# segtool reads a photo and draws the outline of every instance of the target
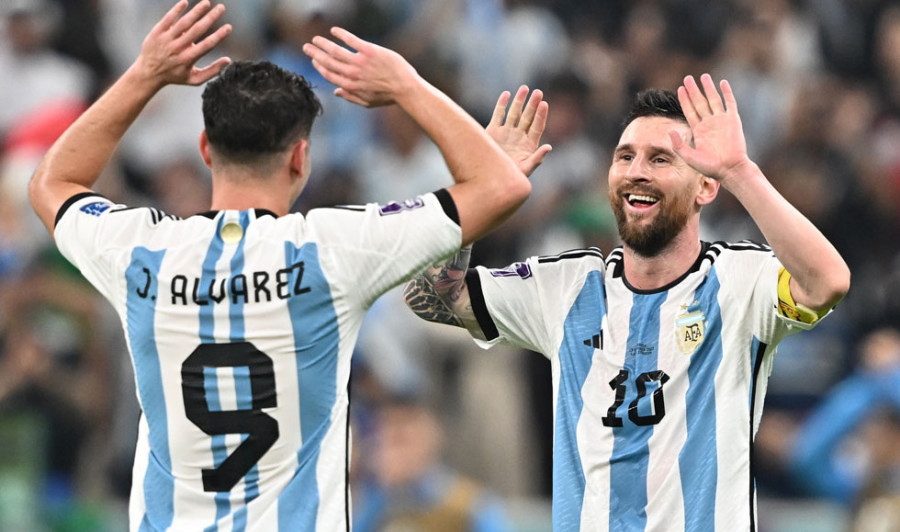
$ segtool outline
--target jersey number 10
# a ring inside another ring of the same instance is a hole
[[[629,405],[627,410],[629,419],[636,425],[643,426],[658,424],[665,415],[665,404],[663,392],[663,385],[669,380],[669,376],[661,369],[640,374],[635,381],[637,389],[637,396]],[[623,427],[623,419],[617,416],[617,410],[624,403],[626,392],[626,382],[629,376],[629,372],[622,368],[616,377],[609,382],[610,387],[615,391],[615,400],[609,408],[606,416],[602,418],[602,425],[612,427]],[[639,402],[647,393],[647,384],[651,382],[658,382],[658,387],[652,393],[652,403],[653,413],[649,415],[641,415],[638,411]]]

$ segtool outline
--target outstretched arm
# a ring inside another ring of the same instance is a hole
[[[678,88],[678,96],[693,134],[694,146],[690,146],[674,132],[670,133],[675,151],[690,165],[704,175],[717,180],[738,199],[752,217],[786,270],[791,274],[790,291],[795,302],[821,314],[835,305],[849,290],[850,273],[846,264],[835,248],[813,224],[785,199],[771,184],[755,163],[747,155],[745,140],[735,98],[729,83],[724,80],[720,82],[721,97],[709,74],[701,76],[702,91],[692,76],[685,77],[683,86]]]
[[[397,53],[364,40],[341,28],[333,28],[331,34],[354,50],[350,50],[320,35],[304,46],[304,52],[312,58],[314,67],[330,82],[338,86],[335,94],[357,104],[369,107],[397,103],[415,120],[440,148],[456,184],[448,189],[457,207],[462,233],[462,245],[469,244],[498,225],[525,201],[531,190],[530,182],[518,167],[488,135],[475,120],[449,98],[418,75],[411,65]]]
[[[203,38],[225,11],[225,5],[219,4],[213,8],[209,0],[204,0],[185,13],[188,4],[187,0],[180,0],[154,27],[144,40],[141,52],[134,64],[57,140],[40,163],[30,183],[29,194],[33,207],[49,231],[53,233],[56,214],[66,200],[76,194],[89,191],[112,155],[122,137],[151,98],[167,84],[199,85],[214,77],[229,62],[229,58],[221,58],[205,68],[196,68],[195,63],[231,32],[231,25],[225,25]]]
[[[472,308],[465,278],[468,268],[472,249],[470,245],[463,248],[446,263],[428,268],[406,285],[404,291],[404,298],[407,305],[417,316],[428,321],[465,327],[474,338],[485,339]],[[548,115],[548,104],[542,101],[542,93],[536,89],[526,103],[528,88],[523,86],[518,89],[510,107],[510,93],[505,91],[499,97],[490,122],[486,129],[490,137],[512,158],[523,173],[529,176],[540,164],[551,149],[550,145],[540,143]]]

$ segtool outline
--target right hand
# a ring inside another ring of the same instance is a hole
[[[203,36],[225,12],[225,5],[219,4],[213,8],[209,0],[204,0],[182,15],[188,4],[187,0],[180,0],[153,28],[143,42],[141,52],[134,66],[140,74],[159,87],[169,84],[199,85],[216,76],[231,60],[226,57],[221,58],[205,68],[196,68],[195,63],[232,32],[232,25],[226,24],[198,42],[194,42]]]
[[[349,50],[324,37],[318,36],[314,37],[311,43],[304,44],[303,52],[311,58],[313,66],[328,81],[338,87],[334,94],[356,104],[369,108],[392,104],[418,77],[416,71],[402,56],[391,50],[361,39],[343,28],[335,27],[330,30],[332,35],[356,51]]]
[[[506,109],[511,94],[505,90],[499,97],[490,122],[486,129],[490,137],[514,160],[521,171],[528,177],[541,164],[545,156],[553,148],[548,144],[539,144],[544,131],[549,110],[547,102],[542,100],[544,94],[539,90],[533,91],[526,105],[525,98],[528,94],[528,87],[523,85],[518,90],[507,113]]]

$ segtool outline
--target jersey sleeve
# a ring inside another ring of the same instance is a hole
[[[74,265],[95,288],[108,299],[112,299],[115,292],[116,273],[114,269],[116,250],[123,249],[122,242],[123,238],[133,238],[140,228],[149,226],[145,218],[153,215],[148,209],[128,209],[123,205],[117,204],[98,194],[84,193],[71,197],[61,208],[57,215],[54,236],[58,248],[64,257]]]
[[[395,202],[384,205],[370,204],[358,207],[315,209],[309,212],[307,219],[317,241],[331,260],[340,262],[341,267],[334,270],[336,275],[344,276],[340,281],[346,286],[353,286],[355,294],[365,306],[371,305],[380,295],[410,278],[428,266],[443,262],[460,249],[462,236],[455,204],[446,189],[399,203]]]
[[[517,262],[501,269],[491,269],[481,266],[469,270],[466,280],[472,307],[486,340],[475,340],[484,349],[501,342],[531,350],[542,352],[541,346],[545,345],[548,337],[543,314],[539,281],[535,276],[536,258],[530,258],[524,262]]]
[[[523,262],[517,262],[499,270],[482,267],[470,269],[466,277],[469,294],[473,310],[486,340],[475,340],[482,347],[487,348],[500,342],[542,353],[549,357],[556,352],[566,317],[575,298],[584,286],[591,272],[598,272],[601,280],[604,269],[603,256],[599,249],[592,248],[583,250],[574,250],[555,256],[532,257]]]
[[[740,269],[746,268],[745,274],[755,273],[755,282],[751,299],[751,306],[754,317],[754,325],[755,333],[761,341],[771,344],[777,343],[783,338],[804,330],[812,329],[819,320],[810,323],[798,314],[785,311],[785,304],[779,294],[779,280],[784,278],[784,269],[780,261],[772,253],[764,254],[757,253],[744,255],[755,259],[746,262]],[[751,277],[744,277],[738,272],[736,279],[747,278]]]

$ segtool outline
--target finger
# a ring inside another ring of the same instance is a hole
[[[190,55],[187,56],[191,62],[194,62],[205,55],[216,46],[220,42],[231,33],[233,28],[229,23],[219,28],[213,33],[192,47],[190,51]]]
[[[352,80],[339,72],[329,68],[317,59],[313,59],[312,62],[313,67],[329,82],[337,86],[346,90],[352,90]]]
[[[370,106],[369,102],[356,94],[341,88],[339,88],[334,91],[335,96],[340,97],[350,102],[364,107],[368,107]]]
[[[499,97],[496,104],[488,127],[498,127],[502,126],[504,117],[506,112],[506,108],[511,96],[510,91],[503,91]]]
[[[179,0],[163,17],[154,27],[151,32],[154,33],[161,33],[167,31],[176,21],[187,6],[188,4],[187,0]]]
[[[525,102],[525,99],[528,93],[528,87],[522,84],[517,91],[507,114],[505,123],[506,125],[516,127],[522,114],[522,109]]]
[[[543,93],[539,90],[534,90],[529,98],[524,110],[518,126],[522,129],[527,132],[531,126],[535,118],[537,109],[540,103],[542,103]]]
[[[724,113],[724,105],[713,81],[711,75],[704,73],[701,77],[701,81],[705,95],[705,97],[709,104],[710,108],[713,113]]]
[[[342,62],[349,63],[353,61],[356,56],[355,53],[326,38],[320,36],[316,36],[312,39],[312,43],[319,48],[324,51],[330,56]]]
[[[224,13],[226,9],[225,4],[218,4],[210,10],[200,19],[184,31],[181,35],[175,42],[179,45],[187,45],[201,38],[215,23]]]
[[[331,27],[331,34],[355,50],[359,51],[372,43],[368,42],[358,37],[344,28],[338,27]]]
[[[171,26],[170,31],[174,37],[179,37],[199,20],[211,8],[211,4],[209,0],[203,0],[188,11]]]
[[[302,51],[313,60],[313,65],[324,75],[322,69],[335,73],[349,80],[351,72],[348,64],[337,60],[322,49],[315,45],[307,43],[303,45]]]
[[[544,144],[539,147],[532,155],[528,157],[527,162],[531,165],[533,169],[538,167],[543,161],[548,153],[552,150],[552,146],[548,144]]]
[[[697,114],[701,119],[712,114],[712,112],[706,99],[702,93],[693,76],[687,76],[684,80],[684,84],[683,85],[687,91],[687,94]]]
[[[537,107],[535,114],[533,123],[527,133],[528,138],[536,144],[539,142],[545,128],[549,112],[549,104],[545,101],[541,101]]]
[[[701,120],[684,86],[680,86],[677,90],[678,98],[682,108],[682,110],[688,122],[688,125],[692,128]]]
[[[737,102],[732,89],[729,82],[724,79],[720,81],[720,85],[725,103],[726,111],[734,113],[738,113]]]
[[[225,67],[231,63],[231,59],[227,57],[222,57],[207,67],[201,68],[194,68],[189,79],[189,84],[195,85],[199,85],[208,81],[218,75]]]

